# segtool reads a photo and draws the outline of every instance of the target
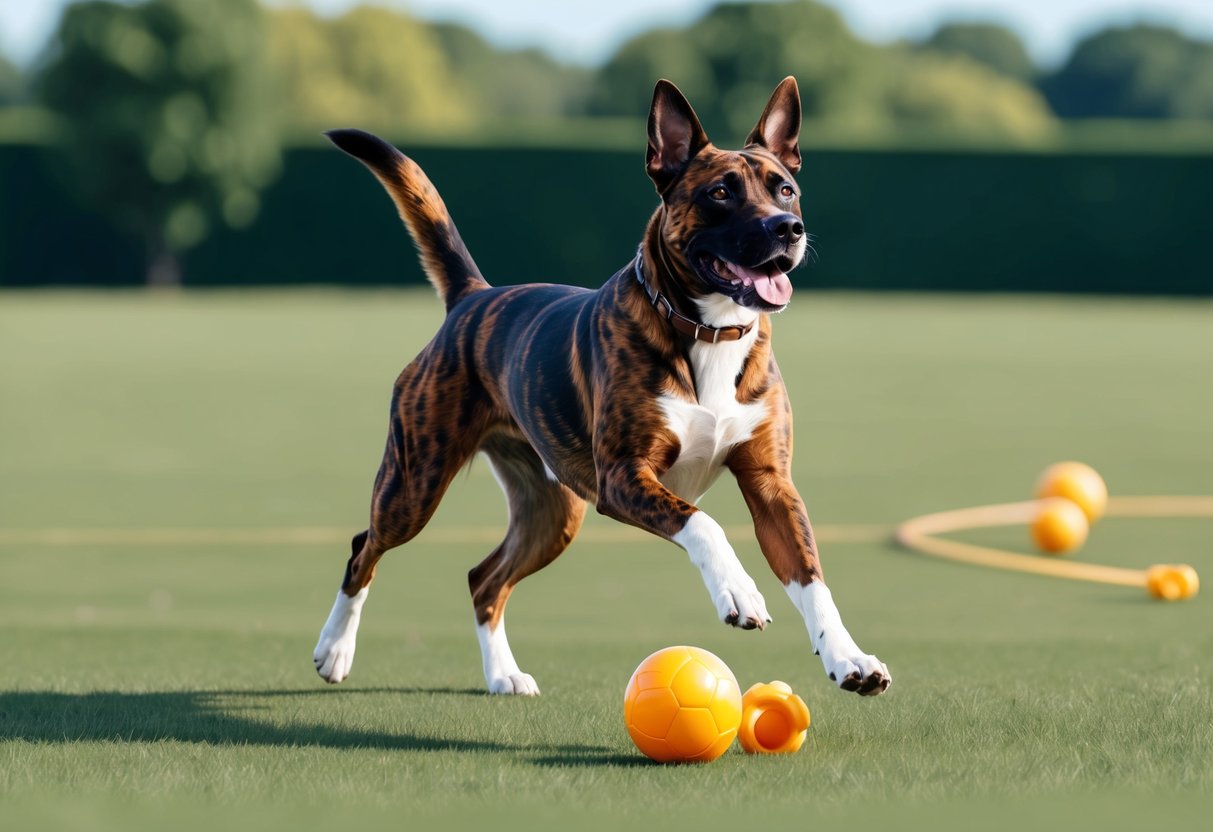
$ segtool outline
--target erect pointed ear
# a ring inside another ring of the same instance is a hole
[[[707,136],[687,99],[673,83],[663,79],[657,82],[648,120],[647,171],[659,193],[664,193],[690,159],[709,143]]]
[[[747,139],[745,145],[758,145],[770,151],[795,175],[802,168],[798,140],[801,124],[801,106],[797,83],[791,75],[782,81],[774,91],[756,126]]]

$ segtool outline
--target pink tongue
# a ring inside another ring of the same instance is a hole
[[[754,281],[754,286],[759,296],[769,303],[776,305],[783,305],[788,303],[792,295],[793,290],[789,279],[785,273],[777,272],[772,275],[760,278]]]
[[[793,289],[789,279],[785,273],[776,271],[769,275],[734,264],[729,264],[734,273],[742,278],[751,280],[758,295],[770,304],[781,306],[788,303],[792,295]]]

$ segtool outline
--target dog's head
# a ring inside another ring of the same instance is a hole
[[[793,178],[801,166],[798,137],[802,119],[797,82],[789,76],[777,87],[741,151],[723,151],[712,145],[685,96],[671,83],[661,79],[656,87],[648,121],[647,171],[663,200],[664,215],[660,230],[665,251],[673,262],[672,276],[686,296],[698,300],[716,294],[740,306],[761,311],[783,310],[793,291],[786,273],[800,264],[808,247],[799,206],[799,190]]]

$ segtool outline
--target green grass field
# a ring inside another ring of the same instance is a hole
[[[335,826],[610,827],[671,815],[708,829],[772,823],[1001,828],[1101,823],[1105,828],[1199,822],[1213,806],[1213,595],[1165,606],[1127,589],[996,572],[924,559],[882,543],[839,540],[854,523],[879,528],[928,511],[1027,497],[1037,471],[1056,459],[1081,458],[1101,470],[1114,494],[1213,494],[1213,305],[1206,301],[802,294],[776,323],[775,344],[797,411],[796,478],[822,536],[826,573],[852,634],[888,664],[896,680],[888,694],[868,701],[834,690],[812,653],[804,630],[749,535],[734,534],[734,546],[768,599],[775,622],[765,633],[733,631],[717,621],[697,573],[680,550],[591,516],[581,541],[515,593],[508,617],[514,652],[545,692],[537,701],[484,696],[465,576],[501,530],[505,506],[482,460],[456,482],[429,530],[384,560],[363,621],[353,676],[340,687],[324,686],[309,659],[342,571],[349,534],[364,527],[369,488],[382,448],[391,380],[438,326],[441,305],[427,293],[281,292],[178,295],[14,293],[0,295],[0,811],[9,828],[93,829]],[[621,723],[621,693],[634,665],[655,648],[683,642],[716,651],[747,685],[779,677],[806,698],[814,718],[806,749],[792,758],[749,758],[737,749],[700,768],[651,766],[633,749]],[[1186,560],[1213,580],[1212,520],[1105,520],[1077,558],[1122,566]],[[726,527],[744,525],[746,510],[726,478],[704,504]],[[1026,551],[1026,534],[1011,528],[963,537]]]

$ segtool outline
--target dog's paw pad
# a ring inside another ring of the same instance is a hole
[[[881,694],[889,688],[893,679],[886,666],[873,655],[861,655],[838,660],[828,671],[829,678],[837,684],[839,688],[845,691],[857,693],[862,696],[872,696]]]

